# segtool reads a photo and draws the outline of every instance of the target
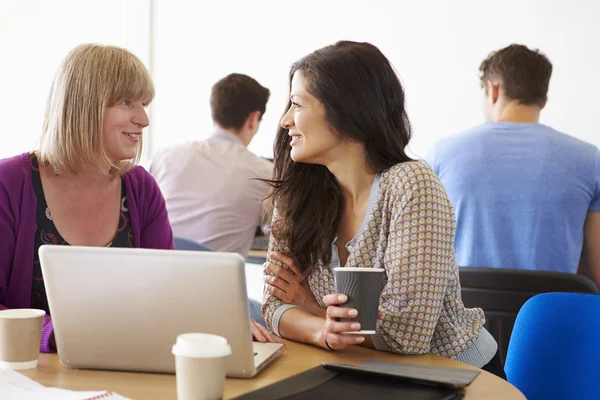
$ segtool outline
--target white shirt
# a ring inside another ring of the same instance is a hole
[[[150,166],[150,173],[155,177],[165,198],[167,208],[174,235],[206,245],[216,251],[236,252],[246,258],[251,247],[255,232],[261,216],[261,202],[266,196],[269,188],[266,183],[251,179],[256,178],[268,179],[272,178],[273,164],[251,153],[236,135],[219,128],[210,138],[202,141],[188,143],[159,152],[153,159]]]

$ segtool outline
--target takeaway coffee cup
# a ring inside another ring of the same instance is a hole
[[[10,309],[0,311],[0,369],[7,369],[22,370],[36,368],[38,364],[39,352],[41,337],[42,324],[45,311],[36,309]]]
[[[231,348],[226,339],[220,336],[203,333],[186,333],[178,336],[172,351],[176,359],[176,374],[177,396],[178,400],[213,400],[222,398],[224,389],[225,373],[225,358],[231,354]]]
[[[362,330],[358,331],[344,332],[355,334],[375,334],[377,324],[379,300],[383,285],[384,269],[380,268],[344,268],[338,267],[334,269],[335,289],[337,293],[347,294],[349,300],[340,307],[353,308],[359,312],[357,318],[343,318],[339,320],[342,322],[359,322]]]

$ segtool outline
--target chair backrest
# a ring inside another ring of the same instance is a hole
[[[174,237],[174,241],[175,247],[178,250],[204,251],[212,251],[212,249],[208,248],[208,247],[196,242],[186,239],[179,237]]]
[[[530,400],[546,399],[575,400],[600,399],[600,295],[569,293],[546,293],[534,297],[526,302],[520,310],[515,323],[505,366],[507,379],[515,386]]]
[[[459,267],[459,271],[463,302],[467,308],[481,307],[486,315],[486,328],[498,342],[501,362],[504,364],[515,319],[522,305],[529,299],[537,294],[549,292],[565,292],[598,293],[598,289],[590,279],[580,275],[556,272],[504,269],[477,267]]]

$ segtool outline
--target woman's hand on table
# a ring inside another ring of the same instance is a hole
[[[250,321],[251,330],[254,341],[263,342],[282,343],[277,336],[270,333],[267,329],[251,318]]]

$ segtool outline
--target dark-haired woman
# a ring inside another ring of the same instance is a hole
[[[293,65],[290,72],[290,100],[274,145],[273,215],[271,239],[265,273],[263,316],[274,333],[283,337],[334,350],[357,344],[403,354],[433,353],[459,360],[504,376],[497,354],[497,342],[483,327],[485,321],[482,309],[466,309],[462,303],[458,273],[453,251],[454,219],[452,206],[440,181],[425,163],[412,160],[405,152],[411,135],[403,88],[390,61],[372,44],[343,41],[311,53]],[[335,293],[332,267],[382,267],[386,272],[380,302],[380,314],[376,334],[368,336],[341,333],[360,329],[357,323],[342,323],[338,319],[356,317],[357,310],[339,307],[347,300],[345,294]]]

